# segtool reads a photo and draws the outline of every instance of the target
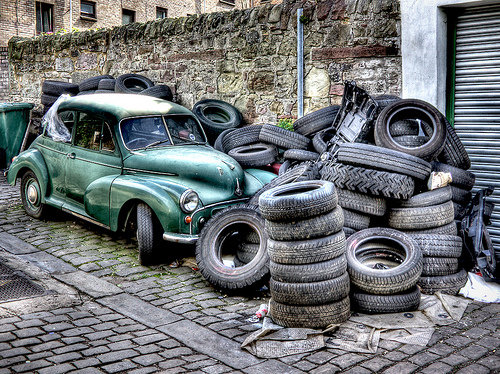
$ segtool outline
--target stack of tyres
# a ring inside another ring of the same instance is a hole
[[[388,228],[377,227],[362,230],[350,236],[346,245],[346,253],[348,264],[348,270],[352,285],[351,296],[351,302],[353,310],[368,313],[392,313],[416,310],[420,303],[420,291],[416,285],[422,271],[422,254],[417,244],[407,235],[399,231]]]
[[[79,90],[79,86],[71,83],[67,82],[52,80],[45,80],[42,85],[41,103],[43,106],[43,113],[45,114],[59,97],[60,95],[65,94],[74,95],[78,94]]]
[[[330,324],[346,321],[350,314],[349,290],[350,286],[345,255],[345,236],[342,230],[343,224],[343,215],[333,183],[326,181],[312,180],[281,185],[265,191],[259,198],[259,209],[266,220],[265,225],[268,236],[268,251],[270,259],[270,271],[271,275],[270,288],[271,293],[270,310],[273,320],[278,324],[289,327],[323,328]]]
[[[390,210],[388,217],[388,225],[393,228],[403,230],[418,243],[424,255],[422,275],[418,283],[423,293],[432,293],[439,291],[455,295],[466,282],[467,274],[463,269],[459,269],[459,259],[462,248],[462,240],[457,235],[457,229],[454,220],[454,208],[452,200],[452,187],[447,186],[419,194],[405,201],[401,201]]]

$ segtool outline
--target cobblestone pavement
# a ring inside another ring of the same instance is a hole
[[[33,219],[24,214],[17,187],[9,186],[2,174],[0,183],[0,259],[10,259],[11,263],[35,267],[59,282],[77,290],[77,296],[70,303],[32,303],[18,310],[8,308],[8,304],[0,302],[0,373],[34,372],[41,373],[141,373],[162,372],[169,373],[188,372],[211,373],[239,372],[250,373],[272,372],[347,373],[490,373],[500,372],[500,306],[474,302],[469,305],[461,322],[437,329],[427,347],[382,341],[376,354],[349,353],[341,350],[329,349],[272,360],[258,359],[238,347],[247,335],[258,328],[247,321],[268,297],[266,293],[249,296],[228,296],[213,289],[199,273],[187,266],[160,265],[148,267],[140,266],[137,261],[136,243],[131,239],[116,235],[62,213],[56,213],[47,221]],[[186,249],[187,256],[192,256],[192,249]]]

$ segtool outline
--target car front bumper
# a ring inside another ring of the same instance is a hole
[[[197,241],[199,237],[198,235],[185,234],[165,232],[163,235],[163,239],[166,241],[178,243],[183,244],[195,244]]]

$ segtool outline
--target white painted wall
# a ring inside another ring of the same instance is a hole
[[[401,0],[401,28],[402,76],[402,98],[416,98],[428,101],[444,113],[446,106],[446,86],[447,64],[446,58],[447,50],[447,22],[446,9],[454,7],[464,7],[486,5],[499,3],[499,0]]]

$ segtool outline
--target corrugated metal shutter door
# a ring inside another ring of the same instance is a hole
[[[458,18],[457,26],[456,49],[455,108],[455,126],[457,133],[466,147],[472,162],[471,171],[476,174],[476,186],[483,187],[492,185],[496,189],[491,200],[496,204],[493,215],[493,222],[489,229],[495,248],[500,248],[500,6],[467,8]]]

